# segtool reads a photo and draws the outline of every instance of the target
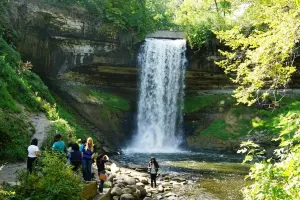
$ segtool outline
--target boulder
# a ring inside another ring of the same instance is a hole
[[[154,200],[150,197],[146,197],[142,200]]]
[[[120,196],[124,193],[122,193],[122,189],[118,187],[114,187],[111,191],[111,195],[114,196]]]
[[[171,183],[169,182],[163,182],[162,185],[164,187],[170,187],[171,185]]]
[[[96,196],[97,194],[97,184],[94,180],[93,182],[88,182],[84,187],[81,193],[81,198],[86,199],[90,199]]]
[[[166,197],[177,196],[173,193],[170,192],[164,195]]]
[[[104,190],[104,195],[101,196],[99,200],[111,200],[112,198],[111,193],[111,189],[108,190],[110,191],[105,192]],[[118,200],[117,198],[116,200]]]
[[[115,174],[120,172],[120,168],[118,167],[117,166],[114,162],[111,166],[111,170],[112,174]]]
[[[119,200],[120,196],[115,196],[114,195],[113,200]]]
[[[136,183],[136,179],[131,177],[127,176],[124,180],[125,183],[129,185],[135,185]]]
[[[121,189],[122,193],[125,194],[132,194],[133,193],[131,189],[129,188],[125,188]]]
[[[138,186],[146,187],[145,186],[143,183],[139,182],[135,184]]]
[[[122,196],[121,194],[120,200],[134,200],[134,197],[130,194],[123,194]]]
[[[140,186],[136,186],[138,187],[136,189],[140,191],[141,197],[143,198],[147,196],[147,192],[145,188]]]
[[[162,185],[159,185],[158,188],[158,192],[163,193],[164,191],[164,189]]]
[[[117,183],[113,186],[115,187],[124,188],[125,186],[125,184],[123,183]]]
[[[140,176],[137,177],[137,178],[139,181],[140,182],[146,185],[150,184],[149,183],[148,178]]]

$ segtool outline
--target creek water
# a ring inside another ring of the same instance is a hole
[[[150,157],[154,156],[157,160],[160,166],[160,175],[164,174],[168,174],[172,176],[179,176],[194,181],[192,189],[186,192],[196,195],[204,191],[213,195],[215,199],[228,200],[237,200],[242,199],[242,193],[239,191],[250,182],[244,180],[245,175],[248,174],[249,166],[241,164],[243,157],[235,154],[222,154],[214,152],[189,152],[167,153],[138,153],[124,152],[124,154],[114,157],[123,164],[132,167],[147,167]]]
[[[180,40],[156,39],[151,38],[146,40],[140,51],[138,62],[141,69],[140,73],[139,88],[139,96],[137,120],[137,133],[133,139],[131,144],[129,147],[131,152],[151,152],[175,152],[182,141],[180,136],[182,131],[181,127],[183,119],[182,111],[183,109],[184,83],[186,59],[185,50],[186,52],[186,40]]]

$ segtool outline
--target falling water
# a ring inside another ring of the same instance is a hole
[[[186,58],[185,54],[186,48],[186,40],[146,39],[146,41],[139,56],[139,63],[141,68],[140,81],[140,93],[138,106],[137,127],[137,133],[133,140],[133,141],[128,150],[136,152],[176,152],[181,142],[182,129],[181,127],[183,119],[182,114],[183,107],[184,85]]]

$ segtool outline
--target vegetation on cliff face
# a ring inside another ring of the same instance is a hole
[[[282,102],[277,103],[280,97],[277,93],[277,89],[286,87],[291,78],[291,74],[295,72],[295,60],[299,54],[298,47],[300,36],[300,2],[297,0],[272,0],[269,1],[257,0],[252,1],[240,1],[248,4],[242,17],[234,27],[227,31],[221,31],[217,32],[218,38],[223,41],[230,47],[231,51],[220,51],[227,59],[217,63],[227,71],[236,73],[236,77],[232,80],[240,85],[235,91],[235,96],[238,102],[250,105],[256,103],[261,104],[269,101],[270,106],[274,108]],[[276,132],[277,137],[275,139],[280,142],[278,149],[274,151],[275,157],[261,162],[256,162],[251,169],[249,176],[255,182],[243,190],[245,199],[299,199],[300,158],[299,138],[300,130],[299,122],[300,118],[298,101],[288,102],[286,106],[278,109],[273,113],[271,119],[265,120],[257,119],[254,125],[258,128],[272,132]],[[253,161],[256,156],[261,152],[258,145],[254,144],[251,140],[242,144],[240,152],[247,154],[244,161]],[[266,116],[270,116],[270,114],[263,111],[258,111]],[[262,91],[263,88],[268,88],[268,90]],[[274,97],[270,97],[271,92]]]
[[[14,46],[17,36],[12,28],[8,22],[8,13],[6,7],[8,5],[8,1],[1,1],[0,4],[0,58],[0,136],[0,153],[1,161],[11,161],[24,160],[27,156],[27,148],[34,130],[30,120],[31,116],[31,112],[45,112],[49,120],[63,120],[62,117],[68,113],[66,110],[63,115],[58,111],[55,100],[49,91],[47,87],[37,75],[31,71],[31,64],[22,62],[20,54],[16,51]],[[88,131],[84,131],[77,123],[75,130],[88,133]],[[70,125],[65,121],[66,126],[69,126],[73,130],[74,122]],[[72,131],[74,135],[76,135],[76,131]],[[64,129],[60,131],[64,134]]]
[[[250,105],[258,101],[263,101],[268,97],[270,92],[280,88],[285,88],[290,80],[291,76],[296,70],[294,62],[299,53],[297,44],[300,37],[300,29],[299,18],[300,10],[297,1],[280,1],[274,0],[270,1],[266,1],[255,0],[245,11],[242,19],[231,29],[227,31],[221,31],[217,32],[218,38],[224,42],[228,46],[233,50],[231,51],[219,51],[227,58],[217,63],[224,68],[226,73],[235,73],[236,75],[233,81],[239,85],[234,94],[238,102]],[[269,90],[261,91],[264,88],[269,88]]]

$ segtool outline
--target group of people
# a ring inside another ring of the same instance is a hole
[[[67,147],[63,141],[61,133],[54,136],[54,141],[51,148],[53,152],[60,153],[63,157],[66,156],[69,164],[73,166],[73,171],[78,171],[82,165],[82,171],[83,177],[85,181],[91,181],[92,177],[92,163],[94,163],[96,150],[92,138],[90,137],[86,139],[81,139],[80,147],[77,143],[69,143]],[[40,150],[38,146],[38,141],[35,137],[31,142],[31,144],[28,148],[27,169],[29,173],[32,173],[34,165],[37,163],[37,159],[41,154]],[[105,164],[109,159],[107,155],[102,154],[97,157],[96,162],[98,170],[98,175],[102,174],[106,174],[105,168]],[[104,179],[100,181],[99,192],[103,192]]]
[[[66,155],[69,163],[73,166],[73,171],[77,171],[82,165],[82,171],[83,177],[85,181],[91,181],[92,177],[92,163],[94,162],[96,150],[94,146],[93,139],[90,137],[86,139],[81,139],[81,143],[80,147],[77,143],[69,143],[67,148],[62,138],[62,134],[58,134],[54,136],[54,141],[52,147],[52,152],[63,153],[60,155]],[[34,163],[36,163],[37,159],[41,154],[38,145],[38,141],[35,137],[31,142],[31,144],[28,148],[28,152],[27,167],[29,173],[32,173],[33,169]],[[108,156],[104,154],[100,154],[96,159],[96,163],[98,170],[98,174],[100,179],[99,192],[102,193],[103,189],[104,182],[107,176],[106,177],[105,163],[109,161]],[[158,163],[154,157],[152,157],[148,165],[148,172],[150,173],[151,183],[151,187],[156,187],[156,179],[159,167]]]

